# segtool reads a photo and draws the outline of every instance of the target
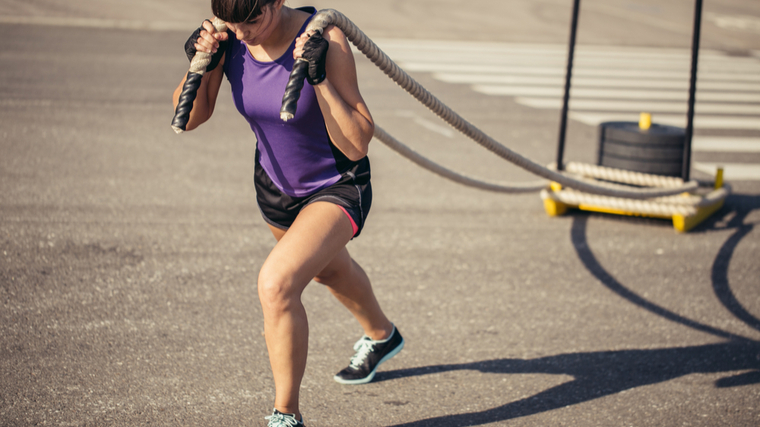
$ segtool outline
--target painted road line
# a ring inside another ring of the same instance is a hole
[[[724,171],[724,179],[728,181],[733,180],[760,180],[760,165],[754,164],[732,163],[716,163],[694,162],[692,166],[694,169],[708,174],[714,176],[718,167],[723,167]]]
[[[385,53],[393,59],[404,60],[408,59],[429,62],[437,60],[441,62],[456,62],[464,57],[473,60],[479,60],[483,62],[503,62],[518,59],[533,59],[542,58],[562,61],[566,61],[566,52],[558,53],[540,51],[518,52],[496,52],[486,53],[470,50],[452,50],[440,52],[418,49],[398,49],[390,50],[382,49]],[[612,52],[596,55],[589,55],[577,52],[575,57],[578,61],[620,63],[655,64],[690,64],[690,57],[686,56],[682,57],[647,55],[630,55],[618,56]],[[720,54],[709,56],[699,56],[700,64],[730,63],[737,65],[757,65],[757,59],[753,57],[737,57]]]
[[[631,99],[646,100],[679,101],[686,101],[689,97],[687,91],[656,90],[630,90],[595,88],[571,88],[571,98]],[[477,92],[489,95],[506,96],[546,97],[563,98],[565,89],[558,87],[515,85],[473,85],[472,89]],[[696,95],[698,101],[721,102],[739,102],[760,103],[760,93],[716,92],[698,91]]]
[[[185,31],[189,28],[193,28],[197,23],[170,21],[143,21],[93,18],[70,17],[18,16],[0,16],[0,24],[27,25],[54,26],[112,29],[143,30],[158,31]]]
[[[456,55],[462,52],[475,53],[486,55],[510,54],[537,55],[550,55],[567,56],[567,46],[556,44],[494,43],[485,42],[414,40],[374,38],[375,43],[386,52],[404,52],[444,54],[452,53]],[[575,54],[582,56],[595,56],[631,58],[636,57],[645,57],[688,60],[692,57],[690,50],[681,48],[664,48],[576,45]],[[724,51],[708,49],[700,49],[700,58],[728,57]],[[733,57],[731,58],[745,59],[741,57]]]
[[[433,77],[438,80],[449,83],[470,84],[494,84],[551,86],[564,87],[565,81],[564,77],[531,76],[488,74],[462,73],[434,73]],[[689,86],[689,80],[656,80],[644,78],[637,79],[625,78],[616,79],[588,77],[573,77],[572,82],[572,87],[603,87],[667,89],[688,90]],[[698,81],[697,86],[699,90],[732,91],[757,92],[760,96],[760,84],[741,82],[737,83],[733,82]]]
[[[456,56],[463,53],[487,56],[520,55],[537,55],[567,57],[567,45],[518,44],[502,43],[482,43],[462,41],[458,42],[448,40],[440,43],[427,40],[392,40],[375,38],[375,43],[386,53],[398,53],[427,54],[441,56]],[[586,45],[576,45],[575,54],[579,57],[630,58],[649,58],[667,60],[676,60],[691,61],[691,50],[686,48],[682,49],[658,48],[633,48],[618,46],[594,47]],[[719,58],[730,58],[739,62],[752,60],[752,56],[732,56],[723,51],[708,49],[699,49],[699,59],[712,60]]]
[[[714,137],[706,136],[694,136],[692,140],[692,151],[715,152],[728,152],[751,153],[760,153],[760,138],[746,137],[728,137],[718,136]]]
[[[397,55],[405,55],[423,57],[455,58],[461,55],[476,56],[485,58],[492,57],[533,57],[540,56],[562,58],[567,58],[567,46],[555,47],[535,48],[505,45],[488,49],[478,48],[477,44],[471,43],[467,46],[458,48],[454,46],[440,49],[430,48],[411,41],[406,45],[399,45],[391,46],[378,42],[378,47],[390,56]],[[576,58],[599,58],[613,60],[634,60],[647,59],[665,61],[677,61],[689,63],[691,58],[690,51],[685,50],[678,54],[663,52],[655,48],[645,51],[620,51],[613,49],[602,51],[591,51],[581,48],[576,48],[575,52]],[[722,51],[700,50],[699,60],[716,61],[723,59],[729,59],[738,63],[748,63],[756,61],[752,56],[731,56]]]
[[[465,72],[500,74],[511,74],[510,69],[522,73],[524,69],[533,70],[545,75],[565,75],[566,65],[565,60],[553,60],[544,58],[530,59],[513,58],[508,61],[458,61],[444,62],[436,59],[426,61],[416,58],[408,61],[395,60],[401,67],[408,71],[433,72]],[[575,61],[573,71],[573,76],[587,74],[596,76],[635,75],[650,73],[656,78],[662,73],[676,74],[673,79],[679,75],[689,77],[689,65],[685,62],[676,66],[643,66],[639,63],[633,64],[579,64]],[[760,66],[734,66],[730,64],[723,63],[719,64],[699,64],[698,76],[714,79],[713,75],[718,74],[724,79],[756,82],[759,78]]]
[[[694,127],[698,129],[730,129],[753,130],[760,130],[760,117],[715,116],[694,116]],[[612,113],[580,112],[572,111],[567,115],[573,119],[592,126],[596,126],[603,122],[616,121],[625,121],[638,122],[639,117],[639,113]],[[654,122],[672,126],[685,127],[687,118],[685,114],[676,115],[670,114],[658,114]]]
[[[686,113],[688,106],[686,102],[643,101],[615,100],[570,99],[569,105],[572,110],[579,111],[598,111],[666,113]],[[760,115],[760,104],[741,104],[696,102],[695,109],[695,114],[725,114]],[[514,100],[520,104],[539,109],[562,109],[562,99],[558,98],[532,97],[518,97]]]
[[[435,132],[448,138],[453,138],[455,134],[454,130],[449,126],[442,125],[432,121],[426,119],[421,117],[412,111],[406,110],[400,110],[396,111],[396,116],[412,119],[415,123],[424,128],[431,131]]]
[[[433,63],[415,62],[404,62],[403,69],[409,72],[454,73],[470,73],[504,75],[519,75],[564,77],[567,69],[561,66],[549,67],[539,67],[527,65],[523,66],[501,66],[491,65],[431,62]],[[686,71],[680,71],[629,69],[574,68],[573,77],[623,77],[655,79],[688,80],[691,75]],[[760,82],[760,74],[754,73],[730,73],[708,72],[700,70],[697,77],[699,82],[714,80],[727,80],[735,82]]]
[[[519,66],[566,67],[566,62],[565,58],[537,57],[483,57],[464,54],[457,58],[425,57],[411,55],[404,57],[390,56],[392,60],[396,62],[404,69],[407,62],[420,63],[467,64],[475,64],[483,66],[500,66],[504,67]],[[688,71],[690,66],[686,61],[669,62],[657,61],[608,61],[603,59],[593,60],[578,59],[574,61],[574,69],[590,68],[615,70],[620,69],[639,69],[643,70]],[[711,63],[700,62],[699,71],[744,74],[755,74],[760,72],[760,62],[741,64],[734,63],[727,59]]]
[[[475,52],[460,52],[443,54],[431,52],[398,51],[400,52],[386,52],[391,59],[398,62],[417,62],[428,63],[432,62],[457,64],[464,63],[502,65],[517,64],[552,64],[561,66],[566,64],[565,56],[536,54],[532,55],[485,55]],[[661,69],[689,70],[690,61],[686,60],[647,58],[613,58],[601,56],[597,57],[587,57],[579,56],[574,59],[574,66],[583,67],[599,67],[618,68],[623,67]],[[760,70],[760,63],[754,58],[738,58],[725,56],[709,59],[700,58],[700,69],[704,67],[712,70],[723,69],[729,72],[745,71],[750,72]]]

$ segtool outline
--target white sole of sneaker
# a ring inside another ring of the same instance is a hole
[[[367,377],[355,380],[345,380],[337,376],[338,375],[334,376],[334,380],[339,383],[343,384],[354,385],[365,384],[370,382],[374,379],[377,370],[380,365],[396,355],[403,349],[405,342],[403,338],[401,342],[396,348],[381,359],[377,364],[374,369]]]

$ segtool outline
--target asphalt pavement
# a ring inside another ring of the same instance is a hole
[[[255,140],[224,87],[211,122],[180,136],[171,131],[171,94],[188,67],[181,45],[210,10],[206,2],[31,1],[9,0],[0,4],[0,259],[0,426],[264,426],[274,395],[256,287],[257,272],[275,242],[256,208],[252,178]],[[301,407],[308,427],[375,426],[755,426],[760,424],[760,240],[760,178],[731,180],[733,191],[722,209],[694,230],[680,235],[667,220],[570,211],[561,217],[547,217],[539,194],[504,195],[464,187],[422,170],[375,140],[371,143],[374,201],[366,228],[348,248],[370,277],[381,305],[406,338],[406,349],[382,367],[374,382],[361,386],[339,385],[331,377],[348,363],[361,330],[348,312],[315,282],[303,294],[310,322],[309,360],[303,384]],[[342,0],[311,3],[343,11],[369,36],[383,41],[470,43],[465,46],[565,45],[569,33],[570,1],[384,1],[371,4]],[[490,180],[522,183],[536,178],[496,157],[439,121],[367,60],[356,57],[361,89],[378,125],[422,153],[455,170]],[[417,70],[411,75],[457,112],[507,146],[544,165],[555,160],[560,111],[528,106],[512,96],[496,96]],[[693,2],[583,1],[578,44],[608,48],[689,49]],[[760,5],[750,1],[730,0],[704,5],[703,48],[760,63]],[[598,128],[574,119],[568,127],[566,159],[594,162]],[[752,152],[695,152],[695,161],[758,164],[760,153]],[[750,142],[760,138],[760,128],[720,129],[720,133]],[[699,128],[696,135],[712,136],[716,129]]]

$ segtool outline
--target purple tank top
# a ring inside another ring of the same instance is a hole
[[[277,187],[288,196],[303,197],[335,183],[340,179],[340,167],[348,160],[330,141],[325,124],[313,87],[307,83],[303,87],[295,117],[284,123],[280,118],[281,101],[289,76],[294,64],[293,54],[295,40],[281,57],[272,62],[262,62],[253,58],[244,42],[239,41],[230,32],[230,45],[227,50],[224,69],[230,85],[235,106],[246,119],[257,138],[257,161]],[[311,18],[309,18],[298,33],[301,34]],[[312,17],[316,10],[310,7]]]

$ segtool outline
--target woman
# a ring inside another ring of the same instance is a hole
[[[228,32],[216,32],[208,20],[189,38],[186,48],[189,58],[197,51],[213,53],[213,61],[205,73],[187,125],[189,131],[211,118],[223,75],[230,81],[235,105],[249,123],[257,138],[255,185],[261,213],[278,242],[264,262],[258,277],[258,291],[264,317],[265,335],[276,391],[273,414],[268,418],[270,427],[303,425],[299,404],[299,389],[306,363],[308,340],[307,317],[300,298],[305,287],[312,279],[327,286],[335,297],[356,317],[365,334],[357,343],[350,365],[333,377],[340,383],[359,384],[371,381],[379,364],[394,356],[403,348],[404,339],[382,311],[373,293],[368,277],[347,251],[346,244],[360,233],[371,203],[370,168],[366,155],[374,130],[373,120],[358,88],[355,65],[349,44],[341,30],[333,26],[326,28],[323,35],[303,33],[315,9],[293,9],[283,6],[284,0],[212,0],[212,13],[227,23]],[[303,89],[295,118],[285,123],[280,120],[279,111],[284,89],[295,58],[309,59],[309,84]],[[174,93],[175,108],[185,79]]]

